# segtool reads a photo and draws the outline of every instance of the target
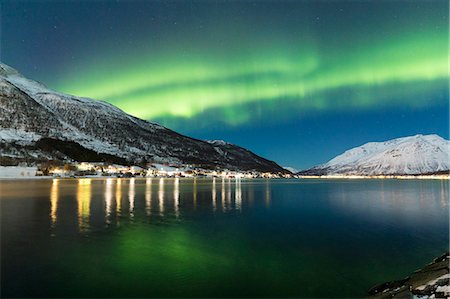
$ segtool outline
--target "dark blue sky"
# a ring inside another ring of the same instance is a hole
[[[160,1],[1,1],[1,60],[31,78],[59,91],[105,100],[136,116],[159,122],[177,131],[200,139],[222,139],[245,147],[282,165],[305,168],[324,162],[352,147],[371,141],[379,141],[416,134],[438,134],[448,139],[448,1]]]

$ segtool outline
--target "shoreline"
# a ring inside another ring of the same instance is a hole
[[[396,177],[351,177],[297,177],[285,178],[281,177],[269,178],[260,177],[256,178],[246,178],[226,177],[222,177],[228,179],[244,179],[248,180],[263,179],[284,179],[304,181],[309,180],[338,180],[342,181],[355,180],[421,180],[446,180],[444,181],[450,180],[450,176],[442,177],[432,177],[428,176],[414,177],[400,177],[396,176]],[[159,178],[173,179],[177,178],[182,179],[191,179],[195,178],[200,179],[205,179],[222,178],[220,176],[216,177],[202,176],[182,177],[166,176],[140,176],[128,177],[106,176],[102,176],[88,175],[86,176],[65,177],[51,176],[0,176],[0,181],[5,180],[13,180],[56,179],[66,180],[71,179],[81,179],[85,178],[96,179],[106,179],[110,178],[115,179],[129,179],[133,178],[136,179]]]
[[[299,175],[298,178],[303,179],[339,179],[346,180],[357,179],[361,180],[378,179],[378,180],[383,179],[409,180],[417,180],[421,179],[426,180],[450,180],[450,173],[445,175],[377,175],[373,176],[353,175],[324,175],[320,176],[306,175]]]
[[[425,299],[442,298],[448,298],[450,295],[450,284],[449,263],[450,259],[449,252],[446,253],[436,258],[430,263],[426,265],[422,268],[415,271],[410,275],[400,280],[389,281],[375,286],[368,290],[369,298],[373,299],[402,298],[421,298]]]
[[[166,166],[158,165],[158,169],[141,169],[138,171],[132,170],[133,166],[123,169],[117,169],[114,172],[95,169],[96,165],[92,163],[90,173],[78,173],[74,171],[67,171],[58,169],[45,175],[35,166],[0,166],[0,180],[5,179],[20,179],[79,178],[126,178],[130,177],[141,178],[153,177],[176,178],[176,177],[183,178],[195,177],[200,178],[204,177],[209,178],[245,178],[249,179],[262,178],[284,178],[304,180],[314,179],[333,180],[380,180],[384,179],[399,180],[450,180],[450,173],[421,174],[405,175],[345,175],[341,174],[325,175],[308,175],[292,174],[286,175],[278,173],[265,173],[254,171],[220,170],[214,170],[214,171],[196,168],[190,168],[188,171]],[[84,168],[89,169],[86,165]]]

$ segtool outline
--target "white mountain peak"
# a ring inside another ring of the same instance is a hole
[[[417,134],[419,135],[399,138],[383,142],[370,142],[358,147],[351,149],[336,157],[324,164],[314,167],[308,171],[312,173],[329,174],[375,175],[392,174],[419,174],[440,172],[450,170],[450,164],[449,158],[450,150],[450,142],[435,134],[427,135]]]

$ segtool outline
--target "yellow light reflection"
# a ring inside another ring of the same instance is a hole
[[[270,206],[271,200],[271,194],[269,182],[270,181],[266,180],[265,193],[265,206],[268,207]]]
[[[165,215],[164,214],[164,178],[161,178],[159,182],[158,198],[159,206],[159,211],[161,216]]]
[[[87,230],[89,227],[90,204],[91,198],[91,179],[79,179],[78,182],[77,192],[78,212],[79,226],[79,230],[82,231]]]
[[[128,195],[129,203],[129,212],[131,217],[135,216],[133,215],[134,211],[135,193],[135,178],[131,178],[129,182],[129,191]]]
[[[121,210],[121,206],[122,190],[121,186],[122,182],[120,178],[117,179],[116,190],[116,214],[119,215],[120,215]]]
[[[241,210],[242,204],[242,195],[241,184],[241,180],[240,178],[236,178],[235,187],[235,207],[237,210]]]
[[[221,200],[222,210],[224,213],[226,209],[225,202],[225,180],[226,179],[222,178],[221,189]]]
[[[231,206],[231,180],[229,177],[228,181],[227,194],[227,208],[231,210],[232,209]]]
[[[174,191],[173,195],[174,197],[174,207],[175,215],[178,219],[179,215],[179,178],[176,178],[174,182]]]
[[[145,199],[146,213],[149,217],[151,215],[151,211],[152,193],[152,189],[151,191],[152,185],[152,179],[147,177],[146,182]]]
[[[58,185],[59,181],[58,179],[53,179],[50,193],[50,197],[51,209],[50,215],[52,226],[52,228],[55,224],[57,220],[58,196],[59,197]]]
[[[108,178],[107,180],[106,178],[105,197],[105,206],[106,222],[109,223],[110,221],[110,217],[112,213],[112,209],[113,193],[112,189],[113,187],[113,180],[112,178]]]
[[[216,196],[216,178],[213,178],[212,185],[212,206],[214,211],[216,211],[216,206],[217,202],[215,201],[217,201]]]

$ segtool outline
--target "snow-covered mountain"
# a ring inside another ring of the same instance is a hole
[[[358,147],[349,150],[338,156],[326,163],[301,172],[299,174],[320,175],[340,174],[353,175],[399,175],[422,174],[436,173],[449,171],[450,167],[449,155],[450,153],[450,142],[437,135],[416,135],[414,136],[399,138],[383,142],[370,142]]]
[[[274,162],[264,159],[245,149],[225,142],[208,142],[186,137],[157,124],[134,117],[108,103],[81,97],[77,97],[54,91],[35,81],[26,78],[14,69],[0,62],[0,164],[13,164],[19,162],[37,163],[48,160],[105,161],[139,164],[148,162],[166,164],[192,164],[210,168],[225,168],[235,170],[251,170],[277,172],[287,172]]]

